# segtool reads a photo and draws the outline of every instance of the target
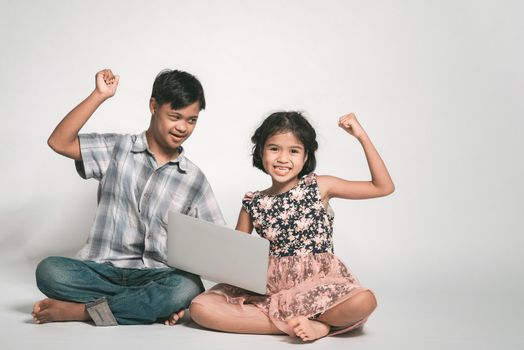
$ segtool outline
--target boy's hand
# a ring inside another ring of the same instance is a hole
[[[353,114],[355,113],[350,113],[339,118],[339,127],[340,127],[353,136],[360,140],[362,137],[366,135],[366,133],[356,118],[357,117]]]
[[[114,75],[110,69],[105,69],[100,71],[96,74],[96,92],[100,93],[104,98],[108,98],[112,97],[115,93],[118,85],[119,79],[119,75]]]

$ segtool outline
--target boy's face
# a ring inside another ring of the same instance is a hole
[[[177,110],[172,109],[170,103],[165,103],[159,106],[153,97],[150,102],[150,108],[152,115],[151,127],[152,131],[152,135],[156,143],[164,150],[170,152],[176,151],[192,133],[196,125],[200,110],[199,101]]]

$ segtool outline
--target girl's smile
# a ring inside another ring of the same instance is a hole
[[[286,167],[280,166],[276,165],[278,166],[274,166],[275,172],[280,175],[283,176],[287,175],[288,173],[291,169],[290,167]]]

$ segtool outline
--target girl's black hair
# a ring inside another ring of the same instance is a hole
[[[304,116],[301,113],[294,111],[288,112],[276,112],[267,117],[256,130],[251,139],[254,145],[252,151],[252,158],[253,166],[267,173],[263,166],[262,157],[263,149],[268,138],[276,134],[291,132],[299,139],[304,146],[307,158],[303,168],[298,176],[301,177],[315,170],[316,164],[315,152],[318,148],[318,144],[316,140],[316,133],[314,129]]]
[[[198,101],[200,110],[205,109],[206,105],[203,88],[199,80],[191,74],[184,71],[177,70],[165,69],[160,72],[155,79],[153,86],[151,98],[153,97],[157,103],[158,107],[166,103],[170,103],[172,109],[176,110],[186,107],[191,104]]]

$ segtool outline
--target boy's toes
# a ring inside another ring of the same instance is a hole
[[[167,320],[165,320],[164,324],[167,325],[171,326],[176,324],[184,315],[184,310],[181,310],[177,312],[172,314]]]

